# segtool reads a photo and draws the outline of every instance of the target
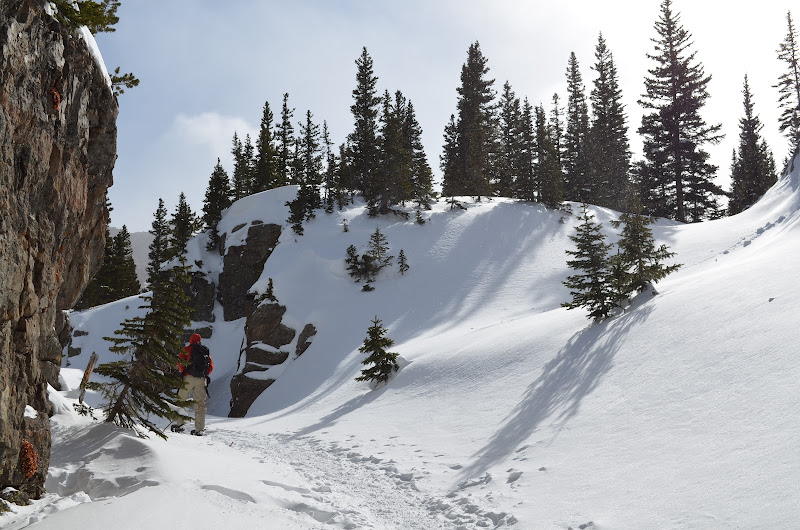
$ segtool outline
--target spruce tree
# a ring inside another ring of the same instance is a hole
[[[448,195],[465,194],[476,196],[479,201],[482,196],[491,196],[492,159],[494,148],[495,122],[493,101],[495,97],[493,86],[495,80],[485,78],[489,71],[487,60],[482,53],[477,40],[468,49],[467,60],[462,67],[461,76],[461,85],[457,90],[459,96],[457,105],[458,117],[454,124],[454,130],[446,129],[445,136],[452,136],[453,140],[448,147],[453,149],[453,153],[448,153],[443,178],[443,187]]]
[[[384,95],[380,120],[381,124],[379,140],[380,179],[369,202],[371,213],[387,214],[391,206],[412,198],[414,161],[412,148],[407,140],[405,128],[406,124],[407,102],[401,92],[397,91],[393,99],[387,90]]]
[[[154,218],[149,233],[154,237],[149,247],[147,273],[147,281],[148,285],[151,290],[153,285],[158,279],[162,271],[164,265],[169,259],[169,224],[167,218],[167,210],[162,199],[160,197],[157,209],[154,213]]]
[[[596,75],[590,97],[592,113],[592,119],[589,135],[589,181],[595,185],[595,204],[621,211],[623,206],[625,196],[630,183],[630,161],[631,155],[627,132],[627,124],[618,76],[612,54],[600,33],[595,50],[596,63],[593,67]]]
[[[494,170],[495,176],[494,189],[495,195],[507,197],[515,196],[515,190],[519,177],[523,146],[522,141],[522,113],[520,101],[511,88],[510,83],[506,81],[500,96],[499,109],[498,153]]]
[[[259,135],[256,141],[251,187],[252,193],[258,193],[273,188],[278,180],[278,151],[274,142],[272,127],[273,115],[268,102],[265,102],[260,125]]]
[[[421,137],[422,130],[416,118],[414,107],[409,99],[405,110],[404,137],[406,149],[411,152],[412,164],[411,199],[415,201],[420,208],[430,209],[430,202],[434,199],[433,182],[433,173],[428,163]]]
[[[315,217],[314,210],[322,207],[319,187],[322,177],[322,154],[320,140],[319,126],[313,123],[311,111],[307,111],[305,124],[300,123],[300,136],[297,141],[297,154],[295,158],[295,182],[298,186],[298,193],[295,199],[287,204],[290,209],[290,216],[288,222],[292,224],[293,230],[299,235],[303,234],[302,222]]]
[[[537,193],[539,202],[552,209],[556,208],[563,202],[563,175],[560,164],[556,137],[557,133],[548,124],[544,109],[540,105],[536,110],[536,142],[537,172],[536,179]]]
[[[398,266],[401,276],[409,269],[409,267],[406,256],[403,249],[401,249],[398,258]]]
[[[247,195],[247,166],[244,155],[244,147],[235,130],[233,138],[231,153],[233,157],[234,167],[231,180],[231,196],[233,201],[239,200]]]
[[[186,252],[186,245],[196,231],[202,227],[202,221],[199,220],[186,201],[185,193],[181,192],[178,203],[170,221],[169,242],[169,248],[168,255],[170,259],[184,255]]]
[[[458,177],[464,175],[458,172],[458,139],[455,115],[451,114],[450,119],[444,130],[444,143],[442,153],[440,156],[440,169],[445,177],[442,184],[442,194],[451,197],[458,196],[466,194],[466,187],[464,181]]]
[[[205,194],[202,219],[206,227],[209,231],[209,241],[207,245],[207,250],[213,250],[218,248],[219,242],[219,234],[217,228],[218,224],[222,217],[222,212],[231,205],[230,194],[230,185],[227,173],[221,165],[219,158],[211,175],[207,189]]]
[[[600,321],[608,317],[610,312],[615,306],[614,295],[609,285],[610,266],[608,253],[611,246],[605,242],[605,236],[602,231],[602,225],[593,221],[594,216],[588,212],[588,206],[584,203],[582,207],[582,213],[578,218],[581,223],[576,228],[577,234],[569,237],[576,245],[576,251],[567,250],[566,253],[576,258],[567,261],[567,265],[579,273],[570,276],[562,283],[571,290],[572,302],[562,303],[562,306],[570,309],[585,307],[589,312],[588,316],[596,321]]]
[[[395,342],[386,336],[389,331],[383,327],[382,322],[376,315],[367,331],[367,335],[359,351],[367,356],[360,364],[367,366],[355,380],[382,383],[386,383],[392,373],[399,370],[399,366],[397,362],[398,353],[387,351]]]
[[[153,295],[144,297],[145,303],[151,304],[145,316],[127,319],[115,333],[116,337],[104,337],[114,344],[109,350],[124,356],[122,360],[101,364],[94,371],[110,379],[107,383],[90,382],[86,387],[100,392],[107,401],[104,406],[107,422],[131,429],[142,437],[146,436],[140,426],[164,439],[165,433],[155,422],[156,418],[165,418],[173,421],[181,418],[189,420],[174,409],[188,405],[178,397],[178,390],[183,383],[179,373],[175,369],[176,354],[181,348],[184,329],[190,324],[190,310],[184,290],[188,286],[189,278],[187,267],[181,259],[181,265],[174,267],[161,276],[153,285]]]
[[[112,269],[113,277],[111,285],[112,297],[112,301],[138,294],[141,290],[141,286],[137,277],[130,235],[125,224],[113,238]]]
[[[705,74],[702,65],[695,61],[696,52],[691,51],[691,34],[681,26],[679,14],[673,13],[671,0],[662,0],[660,17],[655,24],[657,38],[652,39],[655,45],[655,53],[646,55],[656,63],[645,79],[645,93],[639,102],[645,110],[639,132],[643,137],[644,161],[637,166],[637,176],[644,206],[651,214],[664,215],[682,222],[696,222],[712,216],[718,208],[717,197],[724,193],[713,181],[717,168],[708,162],[709,154],[702,148],[707,144],[716,144],[721,140],[720,125],[707,125],[700,112],[709,96],[707,89],[711,76]]]
[[[75,306],[75,310],[83,310],[110,302],[115,300],[114,295],[115,268],[118,262],[115,252],[114,240],[107,231],[105,241],[103,263],[96,273],[92,280],[88,283]]]
[[[376,86],[378,78],[373,72],[373,60],[364,46],[361,54],[355,62],[357,68],[356,79],[356,88],[352,91],[353,101],[350,109],[354,119],[354,130],[348,135],[350,151],[349,169],[355,185],[363,194],[366,200],[374,203],[378,196],[380,187],[379,162],[378,117],[381,99],[378,95]]]
[[[339,163],[336,154],[333,149],[333,143],[330,138],[327,122],[323,120],[322,139],[322,145],[324,150],[325,168],[323,175],[324,191],[323,203],[327,212],[332,214],[335,204],[344,205],[344,193],[341,184],[339,172]]]
[[[779,79],[778,83],[775,87],[779,89],[779,105],[782,112],[779,119],[780,131],[789,139],[790,155],[794,153],[800,145],[800,44],[791,16],[791,12],[787,11],[787,33],[784,41],[780,43],[778,51],[778,58],[785,63],[786,69]]]
[[[761,136],[762,124],[759,117],[755,113],[747,76],[745,74],[743,92],[744,117],[739,120],[740,130],[738,152],[734,150],[731,172],[731,190],[728,211],[731,215],[739,213],[753,205],[777,180],[774,160],[765,140]]]
[[[655,246],[653,235],[649,225],[653,222],[654,218],[643,215],[640,201],[635,196],[629,199],[627,208],[628,212],[621,215],[618,221],[611,221],[615,227],[623,226],[617,245],[620,249],[618,266],[622,267],[624,280],[620,283],[618,278],[614,289],[621,300],[637,292],[641,292],[681,267],[681,264],[664,265],[663,261],[671,258],[676,254],[670,251],[666,245]]]
[[[388,254],[389,250],[388,241],[385,235],[384,235],[377,226],[376,229],[372,234],[368,243],[366,255],[370,258],[372,262],[378,271],[387,266],[390,266],[394,256]]]
[[[114,25],[119,22],[119,17],[115,14],[122,0],[102,0],[98,1],[92,0],[50,0],[55,6],[55,18],[61,23],[73,29],[86,25],[92,34],[115,31]]]
[[[277,158],[277,175],[274,187],[278,187],[288,185],[291,179],[291,168],[293,163],[294,133],[294,128],[291,121],[295,110],[288,107],[288,93],[284,93],[281,114],[281,122],[276,126]]]
[[[594,183],[588,180],[587,145],[589,130],[588,106],[586,100],[585,89],[576,56],[573,51],[570,55],[566,73],[567,85],[566,125],[563,138],[564,142],[562,158],[566,188],[565,195],[567,200],[582,202],[594,202],[595,196]]]
[[[523,102],[520,120],[520,147],[518,163],[518,177],[515,183],[513,196],[523,200],[531,202],[537,200],[537,174],[536,163],[537,151],[535,111],[526,97]]]

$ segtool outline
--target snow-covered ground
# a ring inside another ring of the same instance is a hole
[[[593,325],[580,310],[568,311],[558,306],[569,297],[561,281],[570,273],[565,264],[576,219],[535,205],[499,199],[452,210],[442,202],[425,214],[425,226],[398,217],[368,218],[361,204],[330,215],[320,212],[299,238],[286,228],[255,289],[263,292],[272,277],[277,298],[288,307],[284,322],[298,328],[311,321],[319,330],[309,350],[274,371],[277,381],[256,400],[245,419],[229,419],[230,379],[236,370],[244,321],[224,322],[219,307],[210,346],[215,361],[208,435],[139,439],[127,431],[76,415],[72,409],[82,371],[92,350],[104,361],[114,359],[102,338],[138,310],[135,297],[71,316],[76,329],[90,333],[74,340],[84,351],[62,370],[64,392],[50,392],[58,414],[52,418],[54,444],[46,497],[0,518],[5,528],[114,528],[273,528],[474,529],[507,526],[523,529],[794,528],[800,520],[800,421],[800,356],[800,284],[797,280],[800,249],[800,178],[797,170],[783,177],[757,205],[738,216],[691,226],[661,221],[653,227],[659,242],[668,244],[684,267],[658,284],[658,296],[640,295],[623,315]],[[362,252],[376,226],[386,235],[394,256],[403,248],[411,269],[401,277],[396,266],[382,272],[372,292],[364,292],[344,272],[345,248],[354,243]],[[362,368],[359,348],[375,315],[383,321],[405,366],[386,386],[374,390],[354,380]],[[246,198],[231,207],[221,225],[223,231],[255,220],[285,224],[290,187]],[[204,240],[197,238],[189,250],[214,277],[222,260],[204,251]],[[615,211],[591,208],[613,240]],[[87,403],[99,408],[99,396],[89,393]],[[228,235],[231,245],[244,229]]]

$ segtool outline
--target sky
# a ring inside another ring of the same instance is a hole
[[[266,367],[239,353],[246,319],[227,321],[217,301],[214,322],[193,323],[213,331],[204,341],[214,359],[205,437],[167,432],[168,440],[136,438],[131,432],[102,422],[103,396],[90,389],[85,396],[98,421],[75,414],[78,386],[92,350],[102,363],[119,360],[105,339],[123,320],[144,314],[137,296],[69,315],[75,331],[71,346],[82,350],[60,369],[61,390],[48,389],[53,408],[51,461],[44,498],[0,516],[3,530],[106,530],[113,519],[115,529],[265,528],[287,530],[378,530],[585,529],[589,530],[795,528],[800,517],[797,479],[800,463],[797,381],[800,377],[797,260],[800,249],[800,155],[791,174],[780,179],[758,203],[739,215],[689,226],[663,219],[651,225],[657,245],[667,244],[682,267],[636,297],[608,320],[592,324],[585,310],[560,307],[570,296],[562,281],[573,271],[565,264],[577,216],[505,198],[452,209],[442,201],[422,213],[426,224],[393,216],[372,219],[362,201],[306,222],[302,238],[285,228],[252,289],[263,294],[274,279],[274,294],[285,309],[281,323],[298,331],[311,322],[317,330],[304,354],[295,356],[298,335],[280,349],[291,353],[283,364]],[[230,248],[237,248],[256,223],[283,223],[295,187],[288,186],[240,199],[218,225]],[[410,267],[402,276],[395,265],[379,272],[371,292],[362,292],[345,271],[345,249],[350,243],[363,250],[377,225],[395,256],[404,248]],[[354,381],[364,367],[359,348],[377,314],[401,366],[385,386]],[[232,376],[247,368],[247,377],[276,380],[251,405],[245,418],[229,418]],[[205,234],[187,244],[187,259],[217,285],[224,258],[207,250]],[[619,232],[608,222],[618,215],[605,208],[589,207],[613,243]]]
[[[410,0],[402,2],[285,0],[220,2],[213,0],[130,0],[121,4],[116,32],[95,35],[108,69],[134,73],[142,83],[119,97],[118,158],[109,195],[113,207],[112,226],[126,225],[133,232],[149,230],[160,197],[172,213],[182,191],[194,210],[200,212],[207,183],[218,157],[230,174],[233,131],[256,138],[265,100],[279,117],[283,93],[288,92],[296,129],[310,109],[315,123],[327,122],[334,144],[341,144],[354,125],[350,111],[356,71],[355,61],[365,45],[374,62],[379,92],[401,90],[414,104],[428,158],[438,180],[443,130],[456,105],[460,73],[470,43],[478,40],[498,92],[507,79],[518,97],[549,107],[554,91],[566,98],[566,68],[570,51],[577,56],[588,95],[592,85],[595,44],[601,31],[614,57],[620,77],[634,158],[640,158],[641,142],[635,132],[641,121],[640,97],[648,67],[660,2],[623,0],[555,2],[511,0]],[[743,113],[741,92],[744,75],[748,74],[756,110],[765,126],[763,132],[779,166],[787,155],[786,141],[778,132],[777,90],[773,87],[783,70],[775,52],[786,33],[786,12],[792,6],[785,0],[713,2],[674,1],[673,7],[694,39],[697,59],[712,77],[703,116],[708,123],[720,123],[726,138],[717,146],[707,147],[718,168],[718,184],[728,189],[731,153],[738,143],[738,121]]]

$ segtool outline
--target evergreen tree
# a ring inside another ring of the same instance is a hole
[[[753,205],[777,180],[774,160],[765,140],[761,136],[762,124],[759,117],[755,114],[747,76],[745,74],[743,91],[744,117],[739,120],[740,130],[738,152],[734,151],[731,170],[732,186],[728,208],[728,212],[732,215],[741,212]]]
[[[115,279],[115,273],[114,269],[117,261],[115,256],[114,239],[106,232],[103,263],[84,290],[75,306],[75,310],[83,310],[110,302],[115,300],[113,283]]]
[[[265,102],[261,119],[259,135],[256,141],[254,161],[251,188],[252,193],[257,193],[273,188],[278,180],[278,151],[274,142],[272,127],[273,115],[268,102]]]
[[[90,382],[86,387],[100,392],[107,401],[104,407],[107,416],[106,421],[132,430],[143,437],[142,427],[162,438],[166,438],[163,431],[156,425],[154,418],[163,418],[171,420],[189,419],[174,410],[188,404],[178,398],[178,390],[183,383],[179,373],[174,369],[176,354],[182,347],[181,338],[184,330],[190,323],[190,310],[184,290],[188,286],[189,278],[187,268],[181,259],[181,265],[174,267],[160,277],[153,285],[153,295],[144,297],[145,302],[151,304],[146,316],[127,319],[115,333],[116,337],[104,337],[114,344],[108,349],[126,357],[122,360],[101,364],[94,371],[112,380],[104,383]]]
[[[629,172],[631,155],[627,133],[626,119],[618,77],[613,57],[601,33],[595,49],[596,62],[593,67],[596,75],[590,97],[593,118],[589,133],[589,174],[588,179],[595,187],[594,199],[596,204],[618,210],[622,209],[625,195],[630,184]]]
[[[567,80],[567,89],[566,126],[564,134],[563,160],[564,177],[566,185],[565,195],[568,200],[582,202],[594,202],[594,184],[588,180],[587,146],[589,127],[589,121],[585,90],[576,55],[573,51],[570,55],[566,74]]]
[[[351,110],[355,123],[353,132],[348,137],[350,150],[349,169],[356,188],[360,190],[368,202],[375,202],[380,190],[379,161],[379,142],[377,136],[378,127],[377,122],[381,99],[377,94],[376,84],[378,79],[373,70],[373,60],[363,46],[361,55],[355,62],[357,67],[356,82],[356,88],[352,91],[353,101]]]
[[[168,254],[169,258],[180,257],[186,253],[186,246],[189,240],[202,226],[202,222],[191,209],[186,200],[185,194],[181,192],[178,203],[170,221],[169,236],[169,249]]]
[[[401,276],[409,269],[409,267],[406,256],[403,249],[401,249],[398,258],[398,266]]]
[[[470,194],[479,198],[491,195],[492,154],[494,149],[495,120],[493,103],[495,95],[493,88],[494,79],[485,79],[488,73],[487,60],[482,54],[478,41],[469,46],[467,61],[462,67],[461,76],[461,85],[458,89],[458,117],[454,124],[454,130],[446,130],[446,150],[453,149],[453,153],[447,153],[443,186],[447,194]],[[453,136],[453,141],[448,141],[447,136]]]
[[[411,152],[412,164],[411,198],[415,201],[420,208],[430,209],[430,201],[434,199],[433,182],[433,173],[428,163],[421,137],[422,130],[417,120],[412,102],[409,100],[406,106],[404,130],[405,146]]]
[[[690,52],[691,34],[682,27],[679,14],[673,13],[670,0],[662,0],[661,13],[654,26],[659,37],[653,39],[656,53],[647,55],[656,63],[645,79],[645,93],[639,102],[646,111],[639,131],[643,138],[645,160],[637,168],[640,191],[646,208],[657,215],[667,214],[671,218],[684,222],[696,222],[709,217],[718,209],[717,196],[724,193],[713,181],[717,167],[708,163],[709,154],[702,147],[707,144],[716,144],[721,140],[720,125],[707,125],[699,113],[709,96],[706,87],[712,76],[706,76],[701,64],[695,62],[696,52]]]
[[[557,129],[548,126],[544,108],[540,105],[536,110],[536,128],[537,186],[539,202],[552,209],[557,208],[563,200],[563,179],[557,145]]]
[[[112,281],[111,285],[112,299],[107,301],[112,301],[138,294],[141,290],[141,286],[137,277],[130,235],[125,224],[113,238],[112,250]]]
[[[557,93],[554,93],[552,97],[552,105],[548,127],[548,132],[553,146],[557,155],[557,162],[559,169],[562,173],[562,179],[563,181],[564,158],[564,153],[565,149],[564,142],[564,125],[563,121],[564,109],[560,103],[560,99]]]
[[[320,208],[322,204],[319,189],[322,177],[322,154],[320,140],[319,126],[312,122],[312,113],[307,111],[305,124],[300,123],[300,136],[297,141],[296,172],[295,182],[299,185],[297,197],[292,201],[287,203],[290,209],[290,215],[288,222],[292,224],[293,230],[299,235],[303,234],[302,222],[315,217],[314,210]]]
[[[277,178],[274,187],[279,187],[289,184],[291,179],[291,169],[293,162],[292,150],[295,144],[294,137],[294,129],[291,122],[293,116],[294,110],[288,107],[288,93],[284,93],[281,115],[281,122],[276,126],[277,156]]]
[[[211,175],[205,195],[202,219],[207,229],[210,230],[207,248],[209,250],[217,249],[219,244],[219,235],[217,226],[222,217],[222,212],[231,205],[230,194],[230,185],[228,176],[218,159],[217,163]]]
[[[234,132],[232,143],[233,144],[231,152],[233,156],[234,166],[231,182],[231,190],[232,200],[236,201],[246,196],[248,191],[248,186],[247,177],[248,171],[247,164],[244,153],[244,147],[236,132]]]
[[[167,220],[167,210],[162,199],[160,197],[157,209],[154,213],[154,218],[149,233],[153,235],[153,239],[149,247],[147,273],[147,282],[150,289],[159,278],[164,265],[169,259],[169,224]]]
[[[379,141],[380,178],[376,180],[374,194],[369,201],[371,213],[387,214],[390,210],[390,206],[408,200],[412,199],[414,161],[413,150],[407,140],[405,129],[406,125],[407,103],[401,92],[397,90],[394,100],[386,90],[383,100],[383,111],[381,115],[381,125]]]
[[[504,84],[499,103],[499,150],[494,170],[496,179],[494,186],[495,195],[509,197],[514,196],[517,183],[519,178],[523,147],[522,140],[522,113],[520,101],[513,91],[507,80]]]
[[[399,370],[397,360],[398,354],[386,350],[394,344],[393,340],[387,337],[388,330],[382,326],[382,322],[376,315],[359,350],[368,356],[360,364],[367,366],[355,380],[382,383],[386,383],[392,373]]]
[[[605,236],[602,232],[602,225],[593,221],[594,215],[589,213],[585,202],[582,206],[582,214],[577,218],[582,223],[576,227],[577,234],[569,237],[577,246],[576,251],[565,251],[576,259],[566,261],[567,265],[579,273],[570,276],[562,283],[571,290],[572,301],[561,304],[568,309],[584,307],[589,310],[589,317],[597,321],[607,318],[611,310],[615,307],[614,296],[609,285],[609,279],[610,267],[608,253],[611,246],[605,242]]]
[[[526,201],[535,201],[537,197],[537,170],[536,166],[537,148],[537,143],[535,111],[526,97],[522,106],[520,121],[520,149],[518,163],[518,175],[513,196]]]
[[[119,22],[119,17],[115,14],[122,0],[50,0],[55,6],[55,18],[61,23],[73,29],[86,25],[92,34],[115,31],[114,25]]]
[[[786,64],[786,70],[780,77],[776,86],[779,90],[779,103],[782,112],[779,119],[780,131],[789,139],[790,155],[796,151],[800,145],[800,44],[792,20],[790,10],[787,14],[787,34],[783,42],[779,45],[778,58]]]
[[[334,209],[334,204],[344,205],[344,195],[339,176],[339,165],[336,154],[333,150],[333,143],[330,138],[327,122],[323,120],[322,139],[322,145],[324,150],[325,166],[325,170],[323,174],[324,192],[323,203],[327,212],[332,213]]]
[[[371,258],[378,270],[390,265],[392,260],[394,259],[394,256],[388,254],[389,249],[387,237],[385,236],[377,226],[376,229],[370,237],[366,254]]]
[[[455,120],[455,115],[451,114],[450,119],[444,130],[444,140],[443,151],[440,157],[440,168],[444,176],[442,187],[442,194],[451,197],[458,196],[466,194],[466,188],[463,180],[459,180],[456,175],[458,170],[458,139],[457,128]]]
[[[653,218],[643,215],[640,201],[635,197],[629,201],[628,212],[621,215],[618,221],[612,221],[613,226],[617,227],[624,225],[617,244],[620,250],[617,264],[623,272],[611,275],[615,281],[614,290],[618,295],[618,299],[624,299],[636,292],[641,292],[681,267],[681,264],[663,265],[663,261],[673,257],[675,253],[669,251],[667,245],[655,246],[653,235],[649,225],[653,222]]]

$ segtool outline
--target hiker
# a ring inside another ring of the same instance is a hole
[[[206,388],[208,376],[213,370],[214,365],[207,347],[201,344],[201,336],[196,333],[190,336],[190,344],[184,348],[184,352],[179,355],[178,367],[183,377],[183,385],[178,393],[180,399],[185,400],[189,399],[190,394],[193,394],[195,417],[195,429],[191,431],[192,435],[200,436],[204,435],[207,393]],[[173,432],[183,432],[184,419],[170,427]]]

